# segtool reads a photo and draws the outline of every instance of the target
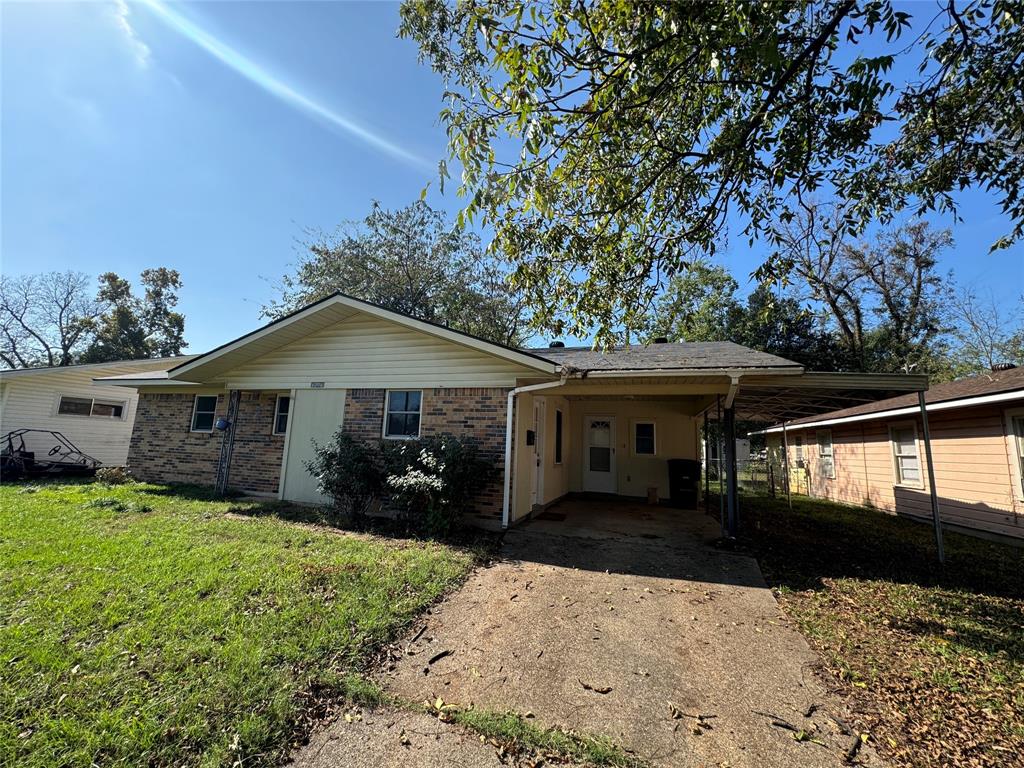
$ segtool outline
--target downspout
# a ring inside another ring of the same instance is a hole
[[[504,461],[504,480],[502,518],[502,530],[508,529],[510,521],[511,479],[511,468],[514,426],[513,419],[515,396],[519,394],[560,387],[564,385],[570,376],[564,370],[559,381],[524,386],[511,389],[507,395],[506,426]]]

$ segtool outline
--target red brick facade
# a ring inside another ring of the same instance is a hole
[[[271,392],[243,392],[240,397],[228,484],[234,488],[263,493],[278,494],[285,436],[272,434],[277,395]]]
[[[193,483],[201,485],[215,485],[223,432],[191,432],[194,394],[165,393],[155,394],[142,392],[139,399],[129,452],[128,465],[134,476],[142,480],[161,483]],[[243,392],[239,402],[229,480],[230,487],[245,491],[273,494],[277,492],[285,437],[272,434],[276,397],[275,393]],[[227,397],[219,395],[216,416],[226,416]]]
[[[482,457],[493,462],[498,470],[495,480],[482,492],[474,508],[481,517],[500,519],[503,500],[503,471],[507,388],[435,388],[422,390],[421,421],[421,435],[425,437],[446,434],[462,438],[472,438],[478,444]],[[382,438],[386,393],[385,389],[356,389],[347,391],[343,427],[346,433],[358,438],[375,441]]]
[[[214,485],[223,435],[220,431],[200,433],[190,432],[194,394],[140,394],[129,454],[129,466],[136,478],[161,483],[179,482]],[[477,514],[490,520],[500,517],[503,498],[503,469],[507,388],[441,388],[423,390],[421,413],[421,435],[428,436],[447,434],[476,440],[482,456],[496,464],[497,476],[476,502]],[[270,392],[243,392],[240,397],[228,485],[239,490],[273,494],[278,491],[285,437],[272,434],[277,394]],[[382,436],[386,389],[351,389],[346,393],[343,431],[361,439],[377,442]],[[227,397],[219,396],[217,416],[226,415]]]

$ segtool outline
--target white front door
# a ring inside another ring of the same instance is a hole
[[[290,406],[284,474],[282,480],[282,498],[291,501],[322,504],[331,501],[317,491],[317,480],[307,471],[306,462],[314,458],[314,441],[321,445],[328,444],[343,422],[346,390],[324,389],[320,390],[296,390]]]
[[[609,493],[615,493],[617,489],[617,481],[615,461],[615,417],[605,416],[586,416],[584,420],[584,442],[585,448],[583,482],[583,491]]]
[[[531,510],[535,505],[543,504],[544,433],[545,415],[545,401],[541,398],[535,398],[534,402],[533,425],[534,441],[531,450],[532,469],[531,474],[530,497]]]

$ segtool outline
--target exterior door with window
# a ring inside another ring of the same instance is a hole
[[[589,416],[584,418],[584,443],[585,449],[583,479],[583,487],[586,492],[615,493],[617,488],[615,445],[615,421],[613,417],[605,416]]]

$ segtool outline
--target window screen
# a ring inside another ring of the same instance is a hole
[[[75,397],[61,396],[58,406],[58,414],[65,415],[88,416],[111,419],[122,419],[124,414],[125,403],[120,401],[107,401]]]
[[[215,396],[196,396],[194,404],[194,409],[191,429],[194,431],[211,432],[213,429],[218,398]]]
[[[903,483],[919,485],[921,481],[920,463],[918,454],[916,428],[912,425],[902,427],[894,427],[891,431],[891,438],[897,478],[897,483]]]
[[[61,396],[58,408],[58,414],[65,415],[75,415],[88,416],[91,414],[92,402],[91,398],[81,398]]]
[[[651,422],[637,422],[634,426],[634,446],[636,455],[655,455],[655,425]]]
[[[832,434],[830,430],[819,430],[817,435],[819,466],[820,473],[826,478],[835,479],[835,469],[833,449]]]
[[[421,391],[389,391],[387,401],[387,409],[385,419],[385,437],[394,438],[414,438],[419,436],[420,425]]]
[[[290,408],[290,397],[286,396],[279,396],[277,400],[274,419],[274,425],[273,434],[282,435],[286,433]]]

